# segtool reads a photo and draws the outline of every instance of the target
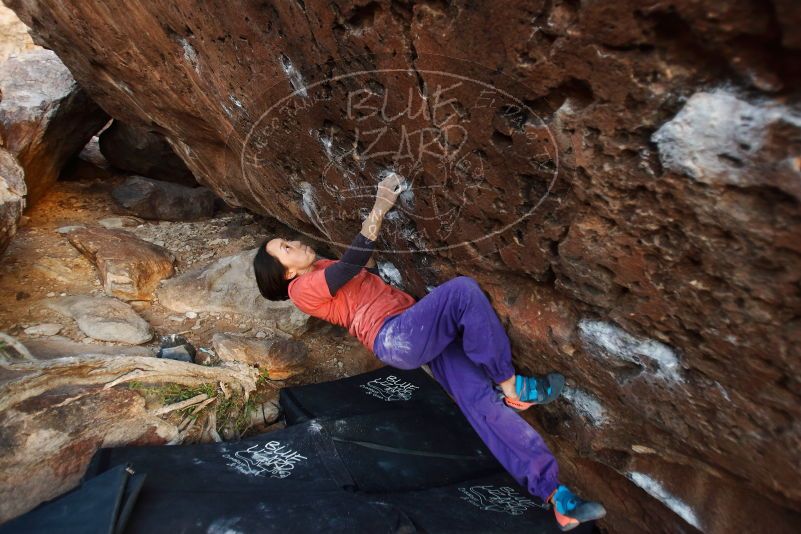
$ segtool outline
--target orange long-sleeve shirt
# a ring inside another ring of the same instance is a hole
[[[331,296],[324,274],[324,268],[336,261],[323,258],[313,263],[313,271],[299,276],[289,283],[288,292],[291,301],[302,311],[310,315],[344,327],[372,352],[375,338],[386,318],[401,312],[415,303],[414,297],[386,283],[378,276],[363,269]]]

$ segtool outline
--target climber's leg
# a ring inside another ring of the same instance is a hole
[[[470,423],[490,450],[507,471],[532,494],[546,501],[558,486],[558,471],[557,462],[538,433],[516,413],[505,406],[482,369],[467,357],[458,339],[443,350],[440,356],[431,360],[430,367],[435,377],[454,399]]]
[[[466,357],[485,372],[494,383],[501,383],[514,375],[509,339],[500,321],[483,291],[474,279],[464,276],[460,276],[441,284],[409,308],[386,320],[374,342],[374,351],[380,360],[389,365],[404,369],[413,369],[427,363],[440,354],[454,340],[460,338]]]

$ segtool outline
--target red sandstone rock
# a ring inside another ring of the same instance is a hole
[[[171,277],[174,273],[174,257],[167,249],[140,239],[125,230],[90,227],[80,227],[67,232],[67,238],[72,245],[91,260],[96,265],[106,294],[127,301],[135,301],[152,300],[154,291],[162,280]]]
[[[350,2],[223,3],[153,2],[135,9],[97,10],[83,2],[6,0],[61,57],[96,101],[121,121],[157,124],[198,179],[232,204],[274,216],[319,239],[347,245],[368,208],[380,173],[394,164],[414,185],[385,224],[382,261],[415,296],[456,274],[473,274],[490,293],[513,338],[517,365],[531,371],[561,370],[569,379],[569,396],[539,413],[538,427],[552,440],[566,480],[586,496],[601,498],[609,510],[605,525],[613,531],[760,531],[794,531],[801,513],[800,460],[801,235],[797,101],[801,78],[797,25],[801,12],[796,2],[701,2],[686,0],[646,4],[637,0],[609,2]],[[752,121],[736,113],[753,110]]]

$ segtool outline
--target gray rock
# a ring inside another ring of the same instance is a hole
[[[171,359],[190,363],[194,363],[193,354],[189,351],[185,345],[178,345],[180,346],[172,347],[162,348],[159,354],[161,358]]]
[[[85,335],[98,340],[119,342],[137,345],[144,343],[152,339],[153,333],[149,324],[137,314],[129,305],[110,297],[68,296],[48,301],[47,306],[56,311],[76,320],[78,326]]]
[[[55,323],[44,323],[29,327],[24,329],[25,334],[36,336],[53,336],[59,333],[63,327],[63,325]]]
[[[0,255],[6,249],[11,239],[15,234],[19,225],[21,215],[26,203],[25,196],[27,191],[26,187],[24,171],[14,156],[5,149],[0,148]]]
[[[116,216],[114,217],[109,217],[99,220],[98,223],[102,227],[110,229],[116,229],[130,227],[135,227],[143,223],[144,221],[135,217],[125,216]]]
[[[190,311],[220,313],[238,313],[255,320],[260,320],[271,323],[284,332],[297,336],[307,331],[309,316],[299,310],[289,301],[275,302],[264,299],[257,288],[252,263],[256,250],[254,249],[220,259],[205,267],[188,272],[166,281],[156,292],[157,298],[162,305],[176,312],[185,313]]]
[[[25,52],[10,58],[0,66],[0,128],[3,132],[5,147],[14,154],[24,170],[28,193],[27,204],[34,205],[57,179],[66,162],[80,151],[97,131],[108,121],[108,117],[77,84],[68,70],[61,62],[54,52],[44,49]]]
[[[190,187],[151,179],[139,176],[131,176],[121,185],[113,189],[112,196],[119,205],[129,210],[136,215],[145,219],[178,221],[187,220],[194,220],[210,217],[214,214],[215,204],[215,196],[210,190],[204,187]]]
[[[71,232],[80,228],[84,228],[84,226],[82,225],[66,225],[68,226],[63,226],[56,229],[56,232],[63,235],[67,234]]]
[[[250,419],[251,425],[256,427],[269,425],[277,421],[280,415],[280,410],[277,401],[268,401],[255,406],[250,413]]]
[[[15,338],[3,332],[0,332],[0,362],[33,361],[36,359],[25,345]]]

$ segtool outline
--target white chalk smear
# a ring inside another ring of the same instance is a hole
[[[384,352],[385,363],[401,368],[404,368],[405,357],[411,348],[411,344],[407,333],[399,332],[395,322],[391,322],[382,333],[381,341]]]
[[[331,242],[331,238],[318,212],[314,190],[311,184],[305,181],[300,183],[301,193],[302,191],[301,207],[302,211],[306,214],[312,224]]]
[[[567,386],[562,391],[563,397],[571,404],[578,413],[587,419],[595,426],[599,426],[608,422],[606,411],[596,397],[580,389]]]
[[[584,319],[578,323],[579,336],[588,348],[600,349],[606,356],[616,358],[643,366],[643,360],[649,360],[656,368],[656,376],[666,380],[682,382],[681,368],[678,356],[672,348],[658,341],[651,339],[635,337],[613,323],[598,320]],[[594,354],[598,351],[589,351]]]
[[[309,431],[313,432],[314,433],[318,433],[322,431],[322,427],[318,421],[314,420],[312,420],[309,425]]]
[[[184,54],[184,59],[189,62],[192,67],[198,74],[200,73],[198,57],[195,49],[185,38],[181,37],[179,41],[183,49]]]
[[[663,487],[661,483],[647,475],[639,472],[630,472],[626,476],[650,495],[664,504],[671,510],[678,515],[685,521],[696,528],[703,531],[701,523],[695,513],[690,506],[673,495]]]
[[[238,517],[231,518],[222,518],[214,520],[209,526],[206,534],[242,534],[242,531],[232,528],[242,519]]]
[[[402,287],[403,281],[400,271],[391,262],[383,261],[379,261],[377,264],[379,272],[383,279],[392,285],[398,287]]]
[[[675,117],[661,126],[651,137],[657,145],[660,159],[664,168],[707,184],[723,184],[739,186],[775,185],[801,198],[801,183],[781,179],[781,175],[792,170],[795,154],[773,154],[774,137],[778,129],[797,130],[801,127],[801,108],[788,106],[780,99],[763,99],[747,101],[728,88],[722,87],[709,91],[694,93]]]
[[[299,71],[294,66],[289,58],[282,54],[280,58],[282,67],[289,80],[291,86],[295,92],[305,98],[308,96],[304,81]]]

